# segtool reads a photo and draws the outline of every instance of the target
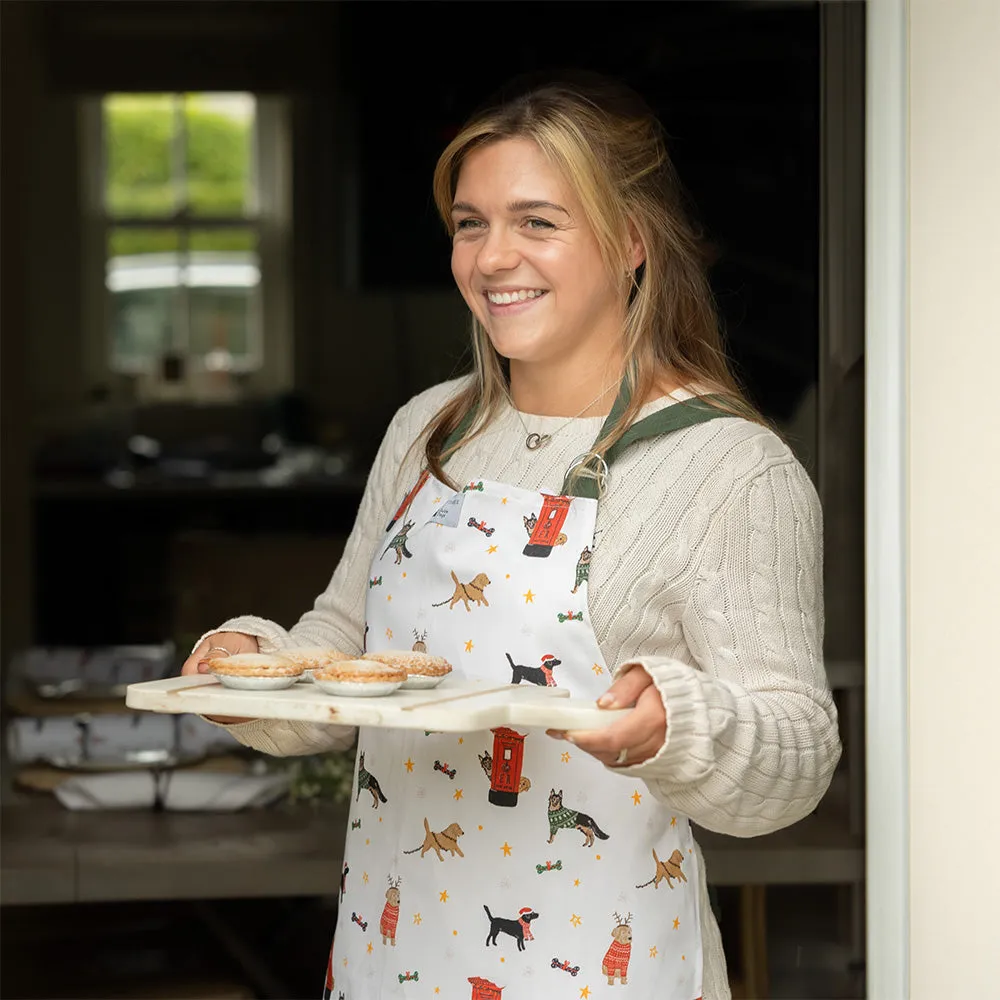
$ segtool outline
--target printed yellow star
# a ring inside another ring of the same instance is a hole
[[[601,856],[600,854],[596,854],[595,856],[595,860],[599,861],[601,860]]]
[[[456,801],[461,799],[463,796],[463,789],[461,788],[455,789],[454,796],[453,796]]]
[[[673,921],[673,929],[679,929],[679,925],[680,923],[679,918],[675,917]]]
[[[435,987],[434,993],[437,994],[441,993],[440,992],[440,987]]]
[[[457,936],[458,934],[458,933],[457,929],[453,929],[453,936]]]
[[[580,883],[581,880],[579,878],[575,878],[573,882],[574,887],[579,887]]]
[[[571,755],[568,751],[564,751],[561,755],[561,760],[563,763],[567,763],[571,760]]]
[[[582,922],[582,918],[576,914],[572,914],[570,921],[574,927],[578,927]]]
[[[470,652],[474,649],[474,644],[471,639],[466,641],[465,646],[465,652]]]
[[[493,554],[497,551],[498,547],[494,544],[489,546],[487,550],[487,554]]]
[[[509,580],[510,579],[510,575],[508,572],[506,575],[505,573],[505,578]]]
[[[439,902],[448,902],[448,893],[446,889],[439,894]]]
[[[481,824],[478,825],[478,830],[481,831],[483,830],[483,825]]]
[[[596,663],[591,667],[596,676],[601,674],[605,671],[602,666]]]
[[[392,639],[392,632],[391,628],[386,628],[385,632],[386,636],[388,639]]]
[[[436,497],[433,502],[436,504],[440,504],[442,501],[442,497]]]
[[[511,855],[511,848],[509,844],[505,841],[502,847],[503,854],[506,857]]]
[[[383,821],[383,817],[380,816],[378,819],[379,823],[382,823]]]
[[[682,961],[686,961],[686,956],[684,955],[682,955],[681,958]]]
[[[642,797],[641,793],[637,790],[633,792],[632,799],[636,807],[640,804]]]
[[[348,960],[345,956],[342,963],[345,968],[348,964]]]
[[[387,602],[391,602],[392,598],[392,596],[391,594],[387,594],[387,597],[386,595]]]
[[[366,838],[365,842],[366,846],[370,846],[370,838]]]
[[[506,505],[508,501],[508,497],[502,497],[501,500],[502,505]]]
[[[368,942],[367,947],[367,954],[371,954],[373,950],[373,946],[372,942]]]
[[[533,593],[530,589],[522,595],[525,599],[525,603],[533,603],[535,595]]]
[[[403,763],[408,773],[412,773],[414,766],[414,762],[409,758]]]
[[[369,876],[367,872],[363,872],[363,877],[362,875],[363,881],[366,885],[367,884],[369,880]]]
[[[413,923],[418,926],[422,921],[422,915],[418,912],[413,915]]]
[[[464,739],[463,737],[459,737],[458,740],[458,742],[460,745],[464,743]]]
[[[406,578],[407,574],[404,570],[402,573],[402,578]]]
[[[676,827],[677,823],[676,817],[672,815],[670,822],[670,827]]]
[[[500,959],[501,964],[505,962],[505,957],[501,956]]]
[[[589,987],[585,986],[581,988],[580,995],[580,1000],[587,1000],[590,996],[590,992]]]
[[[656,946],[652,946],[649,950],[649,957],[654,959],[657,955],[657,950]]]

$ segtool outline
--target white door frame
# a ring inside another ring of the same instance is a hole
[[[871,0],[867,5],[866,149],[866,302],[865,311],[866,391],[866,716],[867,798],[866,860],[867,916],[867,995],[878,1000],[905,1000],[909,995],[909,787],[907,641],[907,436],[906,403],[907,345],[907,0]]]

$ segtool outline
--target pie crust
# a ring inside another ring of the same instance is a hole
[[[380,662],[404,670],[408,676],[436,677],[441,678],[452,671],[452,666],[446,659],[417,651],[393,650],[382,651],[364,654],[363,660]]]

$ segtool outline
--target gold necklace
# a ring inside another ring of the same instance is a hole
[[[529,432],[521,414],[512,400],[512,405],[526,435],[525,442],[525,447],[532,451],[539,449],[549,442],[554,435],[558,433],[599,401],[614,387],[609,385],[597,396],[582,408],[578,413],[571,417],[550,433]]]

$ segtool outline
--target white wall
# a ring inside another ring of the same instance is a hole
[[[909,659],[911,796],[910,800],[911,994],[914,1000],[1000,996],[1000,669],[1000,235],[1000,4],[995,0],[909,0],[909,368],[908,372],[909,476]]]

